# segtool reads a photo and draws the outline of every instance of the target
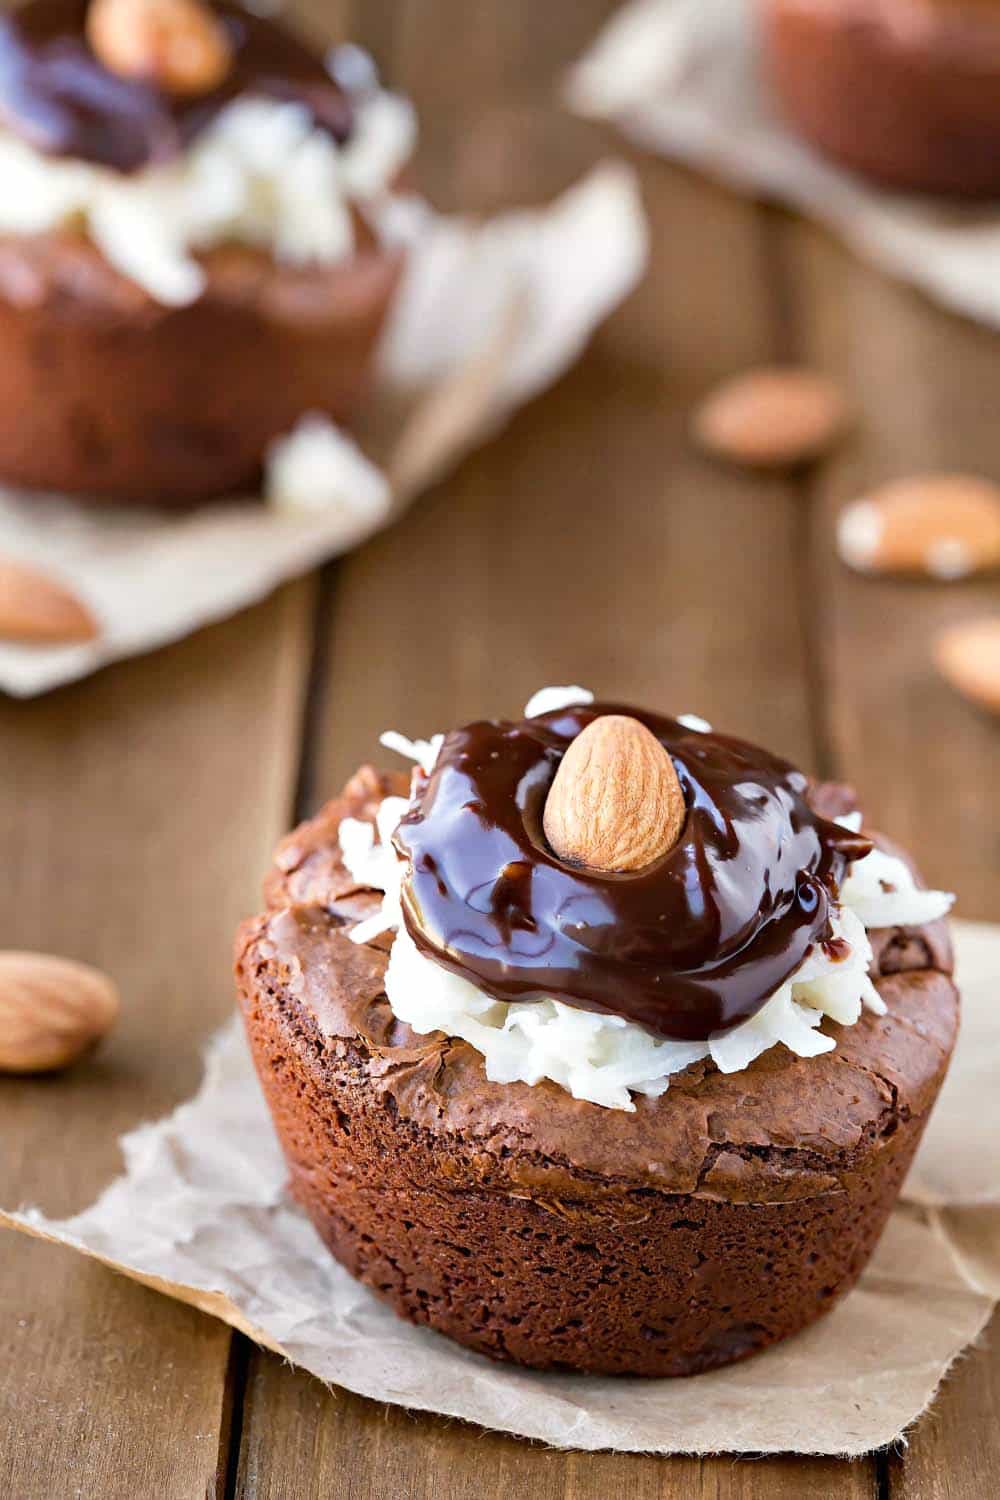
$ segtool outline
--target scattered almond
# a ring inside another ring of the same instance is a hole
[[[568,862],[605,872],[640,870],[661,857],[677,842],[686,816],[684,796],[670,756],[650,730],[633,717],[606,714],[591,721],[569,745],[550,788],[543,815],[544,832],[555,854]]]
[[[843,560],[858,571],[887,574],[923,574],[941,580],[953,580],[1000,565],[1000,488],[984,480],[964,475],[928,475],[900,479],[845,507],[838,518],[837,535],[838,549]]]
[[[935,660],[942,675],[959,692],[978,705],[996,713],[1000,713],[1000,615],[963,622],[949,627],[938,637],[935,648]]]
[[[232,52],[223,23],[202,0],[92,0],[86,18],[86,35],[92,49],[104,66],[121,77],[147,81],[170,93],[185,95],[206,93],[223,83],[232,66]]]
[[[815,459],[831,446],[847,422],[847,404],[836,384],[819,373],[795,367],[762,367],[721,383],[702,403],[695,414],[693,429],[697,442],[714,455],[748,467],[784,468]]]
[[[0,952],[0,1072],[29,1073],[59,1069],[70,1064],[109,1030],[119,1011],[119,995],[112,981],[96,969],[71,960],[29,952]]]
[[[12,559],[0,557],[0,638],[35,643],[68,643],[92,640],[100,634],[97,623],[88,609],[66,586],[33,567]]]

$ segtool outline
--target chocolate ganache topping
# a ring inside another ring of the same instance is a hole
[[[699,1040],[751,1018],[801,964],[815,943],[835,944],[830,913],[848,864],[871,851],[869,841],[820,816],[810,807],[808,776],[768,752],[738,739],[690,730],[676,720],[627,707],[598,704],[564,709],[520,722],[482,721],[447,734],[432,774],[417,773],[413,802],[393,840],[406,865],[401,900],[406,929],[422,952],[498,999],[513,1002],[551,996],[574,1006],[625,1017],[668,1039]],[[568,864],[552,853],[543,833],[543,806],[555,772],[570,742],[597,716],[612,713],[628,714],[649,728],[672,758],[688,809],[679,840],[663,857],[635,873],[607,873]]]
[[[350,98],[328,73],[321,58],[276,21],[252,14],[228,0],[218,0],[211,6],[224,27],[234,60],[222,85],[194,97],[169,95],[151,83],[119,77],[103,65],[90,48],[85,33],[88,0],[30,0],[0,17],[0,119],[8,129],[47,155],[76,158],[125,173],[175,158],[232,99],[243,94],[302,103],[310,110],[315,125],[343,144],[352,131],[353,113]]]

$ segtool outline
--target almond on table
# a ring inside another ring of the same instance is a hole
[[[858,571],[880,574],[923,575],[942,580],[953,580],[1000,566],[1000,487],[976,476],[956,475],[919,475],[893,481],[843,508],[837,522],[837,548],[843,561]]]
[[[974,703],[994,713],[1000,713],[1000,614],[964,622],[949,627],[938,637],[935,648],[935,660],[941,674],[957,691]]]
[[[698,444],[717,457],[752,468],[786,468],[816,459],[829,449],[845,428],[848,417],[848,405],[838,386],[826,376],[803,368],[774,366],[755,369],[721,383],[701,404],[694,415],[693,432]]]
[[[120,1002],[117,988],[108,977],[96,969],[75,961],[39,953],[10,951],[0,953],[0,1072],[29,1073],[55,1070],[68,1066],[107,1032],[117,1017]]]
[[[0,639],[42,644],[78,643],[93,640],[100,635],[99,626],[87,606],[66,586],[38,569],[14,559],[0,557]]]

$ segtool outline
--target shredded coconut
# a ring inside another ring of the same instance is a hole
[[[313,125],[309,111],[302,104],[245,96],[227,105],[178,160],[126,175],[80,160],[48,157],[6,130],[0,133],[0,233],[38,233],[80,221],[109,262],[166,306],[184,305],[198,299],[205,279],[193,252],[231,241],[266,247],[282,262],[333,264],[352,254],[354,239],[348,203],[373,201],[386,190],[412,150],[416,135],[414,111],[406,100],[379,91],[357,104],[354,131],[343,147]]]
[[[272,443],[266,455],[264,493],[270,507],[291,516],[340,511],[346,523],[377,524],[388,514],[392,495],[384,474],[363,454],[354,441],[323,414],[308,413],[299,420],[292,432]]]
[[[692,713],[686,713],[677,716],[677,722],[681,724],[685,727],[693,731],[703,733],[710,733],[712,729],[711,724],[706,720],[700,716]]]
[[[379,910],[353,928],[350,935],[355,943],[365,943],[386,930],[401,929],[400,890],[401,866],[391,844],[392,834],[409,806],[408,800],[400,797],[385,797],[380,805],[374,827],[366,821],[350,818],[341,821],[338,835],[345,867],[360,887],[382,890],[385,896]]]
[[[437,1031],[466,1041],[483,1055],[486,1076],[493,1082],[536,1084],[546,1077],[576,1097],[609,1108],[634,1111],[633,1093],[656,1098],[668,1089],[670,1076],[707,1057],[724,1073],[740,1071],[778,1042],[804,1058],[834,1049],[836,1041],[818,1028],[825,1017],[845,1026],[856,1024],[864,1007],[882,1015],[886,1008],[867,971],[873,958],[866,927],[922,924],[948,912],[954,898],[943,892],[918,890],[906,863],[877,849],[853,865],[842,886],[840,907],[832,914],[832,935],[847,944],[847,957],[832,958],[822,944],[814,946],[798,969],[750,1020],[699,1043],[658,1038],[636,1023],[570,1006],[554,998],[512,1003],[500,1002],[420,952],[401,921],[400,894],[403,866],[391,846],[391,835],[410,803],[405,798],[385,798],[378,812],[377,828],[353,818],[342,821],[339,836],[345,865],[358,884],[385,892],[380,910],[351,930],[351,939],[362,943],[389,929],[396,931],[386,975],[386,995],[394,1015],[421,1035]],[[432,770],[442,739],[410,741],[392,731],[381,742]],[[860,813],[836,820],[853,830],[860,826]],[[526,718],[539,700],[551,710],[541,692],[526,705]],[[548,689],[548,694],[582,693],[581,689]]]
[[[955,896],[944,892],[917,888],[909,868],[900,860],[875,847],[868,856],[852,865],[841,890],[841,902],[855,911],[866,927],[918,926],[947,915]]]
[[[575,685],[564,687],[547,687],[540,690],[533,695],[525,706],[524,718],[532,718],[573,706],[588,705],[594,701],[594,694],[588,690]]]
[[[442,734],[435,735],[429,740],[411,740],[396,731],[386,731],[380,737],[380,742],[384,747],[416,762],[428,776],[433,770],[444,738]]]

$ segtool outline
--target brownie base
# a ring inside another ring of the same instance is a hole
[[[283,845],[268,887],[272,910],[244,925],[237,943],[237,983],[255,1063],[288,1164],[292,1189],[335,1257],[402,1315],[488,1355],[540,1368],[652,1376],[693,1374],[745,1356],[807,1326],[855,1283],[886,1223],[946,1070],[957,1023],[957,995],[946,974],[927,968],[877,975],[890,1014],[838,1029],[836,1051],[806,1060],[775,1047],[740,1074],[722,1075],[708,1062],[688,1068],[659,1100],[637,1099],[633,1116],[575,1100],[554,1085],[490,1085],[473,1048],[438,1035],[419,1037],[393,1018],[384,994],[385,947],[352,945],[343,930],[376,899],[351,884],[332,839],[341,816],[370,816],[388,782],[369,773],[354,780],[345,796]],[[897,965],[907,953],[948,955],[937,934],[922,944],[884,940],[880,949]]]
[[[839,1169],[836,1183],[809,1197],[782,1202],[732,1201],[701,1193],[671,1194],[623,1183],[596,1200],[584,1181],[579,1199],[567,1183],[557,1197],[519,1195],[484,1181],[474,1142],[440,1141],[403,1119],[365,1086],[371,1059],[355,1048],[336,1058],[317,1052],[318,1036],[264,993],[245,1009],[255,1061],[287,1161],[292,1191],[337,1259],[410,1322],[425,1324],[484,1354],[540,1368],[651,1376],[690,1375],[741,1358],[807,1326],[853,1285],[874,1248],[920,1139],[925,1117],[903,1119],[890,1110],[876,1123],[854,1162]],[[753,1170],[787,1170],[788,1153],[763,1149],[752,1157]],[[722,1145],[705,1159],[708,1176]]]
[[[790,123],[822,151],[852,169],[893,188],[966,197],[990,197],[1000,194],[1000,9],[970,2],[930,6],[923,0],[885,0],[877,6],[861,0],[758,0],[767,70],[780,106]]]
[[[179,506],[256,490],[267,446],[310,411],[324,412],[340,423],[349,419],[366,391],[375,347],[401,274],[402,254],[378,249],[368,234],[351,261],[331,268],[278,266],[264,251],[227,245],[202,256],[207,288],[195,304],[166,308],[113,269],[84,236],[64,231],[44,235],[0,237],[0,408],[10,419],[0,425],[0,480],[30,489],[59,491],[85,499]]]

